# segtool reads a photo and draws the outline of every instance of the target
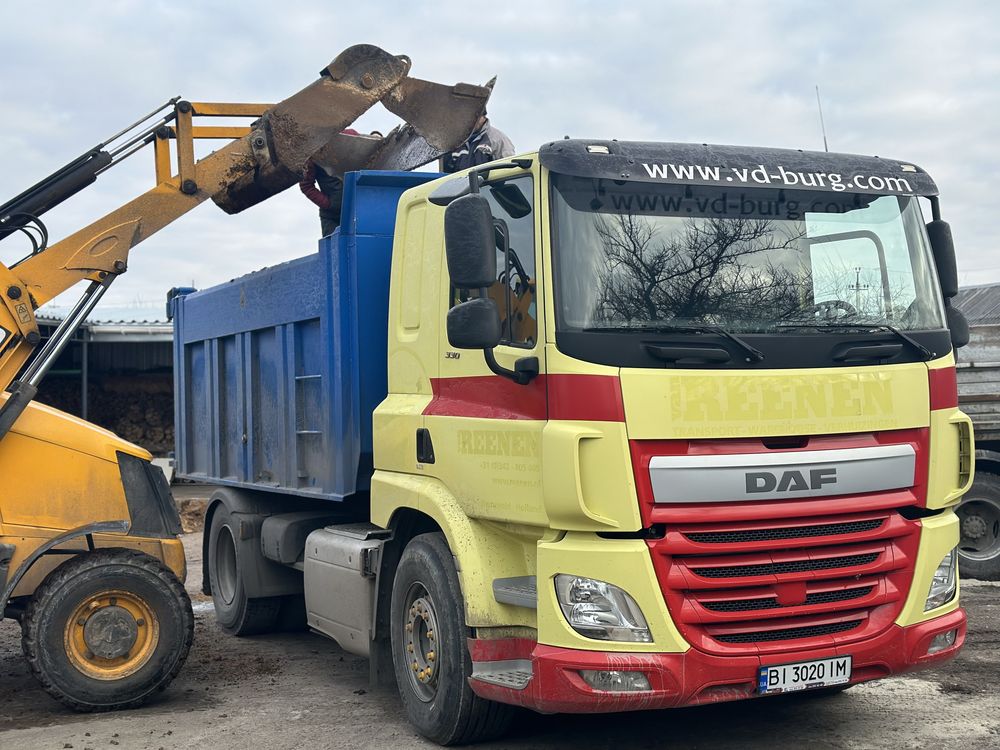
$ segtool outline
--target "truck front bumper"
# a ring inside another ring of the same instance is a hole
[[[966,611],[958,609],[950,613],[906,628],[894,625],[878,636],[856,644],[759,656],[714,656],[694,649],[671,654],[588,651],[553,647],[517,639],[496,641],[470,640],[469,644],[475,666],[470,684],[476,694],[486,699],[526,707],[542,713],[591,713],[668,708],[742,699],[755,697],[759,667],[848,655],[853,658],[851,683],[858,683],[929,667],[954,657],[965,643]],[[593,689],[581,676],[581,670],[642,672],[651,689],[634,692],[610,692]],[[934,637],[957,630],[953,645],[928,655]]]

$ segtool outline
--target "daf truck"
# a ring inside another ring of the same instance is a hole
[[[178,473],[214,485],[204,532],[205,585],[222,629],[237,635],[266,632],[295,614],[351,652],[369,656],[373,680],[395,684],[410,722],[425,736],[444,745],[500,735],[518,706],[541,712],[593,713],[688,706],[805,691],[820,695],[947,661],[963,647],[967,622],[958,595],[956,506],[972,482],[974,449],[970,421],[958,407],[954,350],[969,338],[963,317],[949,302],[958,289],[954,250],[932,177],[912,162],[842,154],[707,145],[568,139],[455,175],[362,171],[346,175],[342,226],[312,254],[213,288],[174,296]]]

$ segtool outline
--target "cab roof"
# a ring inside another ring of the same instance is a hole
[[[932,178],[922,169],[912,163],[875,156],[770,148],[702,144],[573,139],[545,143],[539,151],[540,163],[553,172],[577,177],[640,181],[654,183],[750,188],[763,187],[888,195],[937,196],[938,190]]]

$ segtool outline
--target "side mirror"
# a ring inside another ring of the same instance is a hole
[[[470,194],[456,199],[445,209],[444,228],[448,270],[453,286],[462,289],[479,289],[491,286],[496,280],[496,250],[494,238],[493,221],[488,201],[479,194]]]
[[[446,328],[449,344],[458,349],[481,349],[487,364],[492,372],[522,385],[528,384],[539,372],[537,357],[520,358],[513,371],[499,364],[492,349],[500,344],[502,334],[500,316],[496,303],[487,296],[487,289],[497,281],[496,255],[497,241],[489,202],[481,194],[475,193],[454,199],[445,210],[444,224],[447,265],[452,285],[459,289],[478,291],[479,296],[452,307],[447,314]],[[500,239],[506,250],[506,235],[501,235]]]
[[[491,194],[497,202],[508,214],[511,218],[518,219],[528,216],[532,210],[532,205],[516,182],[506,182],[490,186]]]
[[[946,308],[947,322],[951,337],[952,346],[957,349],[963,347],[969,343],[970,337],[970,331],[968,321],[962,312],[949,304]]]
[[[449,344],[458,349],[492,349],[499,344],[501,337],[500,319],[496,304],[491,298],[475,298],[459,304],[449,310],[447,317],[447,333]]]
[[[958,278],[956,257],[950,225],[945,221],[938,219],[927,223],[927,229],[943,296],[947,299],[954,297],[958,292]]]

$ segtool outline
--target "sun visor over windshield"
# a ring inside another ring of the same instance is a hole
[[[556,173],[580,177],[680,185],[696,185],[745,188],[766,187],[776,189],[899,195],[936,196],[939,190],[925,170],[911,163],[882,158],[845,154],[794,150],[676,143],[658,143],[567,139],[546,144],[539,151],[540,164]]]

